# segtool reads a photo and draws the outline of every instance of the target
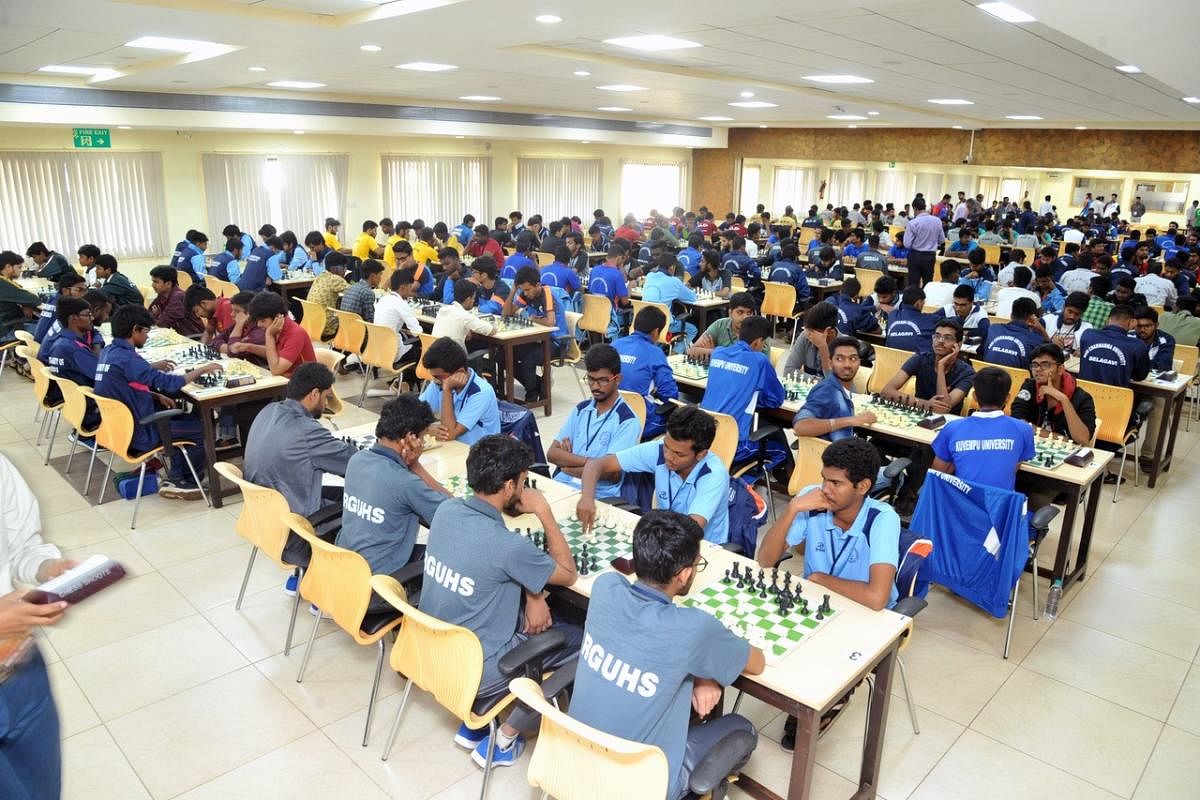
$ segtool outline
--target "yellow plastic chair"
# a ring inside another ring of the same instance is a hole
[[[161,444],[146,452],[134,455],[129,449],[133,436],[136,423],[129,408],[121,401],[97,395],[92,388],[80,386],[79,392],[98,406],[102,420],[96,434],[96,443],[111,454],[102,480],[97,505],[102,504],[114,460],[119,458],[128,464],[139,467],[137,494],[131,518],[130,530],[135,529],[137,513],[139,509],[147,462],[164,451],[165,447]],[[211,505],[193,465],[185,449],[178,449],[176,455],[184,459],[194,480],[207,504]],[[173,447],[194,446],[195,442],[184,440],[172,441]],[[97,454],[94,448],[92,459]]]
[[[388,327],[364,322],[363,326],[367,335],[366,344],[360,355],[364,367],[363,381],[358,403],[361,408],[365,400],[368,386],[372,377],[372,368],[378,370],[379,377],[384,378],[394,377],[400,373],[394,369],[399,345],[396,331]]]
[[[883,271],[856,267],[854,271],[854,277],[859,281],[861,288],[859,296],[868,297],[874,292],[877,281],[884,275]]]
[[[149,308],[151,304],[157,296],[152,288],[144,286],[138,286],[139,289],[143,297],[145,307]]]
[[[666,796],[669,783],[668,763],[664,752],[656,746],[623,739],[598,730],[573,719],[546,700],[540,687],[529,678],[517,678],[510,683],[510,691],[523,703],[541,715],[539,733],[527,772],[530,785],[559,800],[595,800],[620,797],[624,800],[661,800]]]
[[[645,399],[640,393],[626,390],[619,390],[619,395],[630,407],[638,418],[641,430],[644,431],[647,417],[647,409]]]
[[[1091,395],[1094,401],[1097,420],[1096,440],[1116,447],[1121,456],[1121,460],[1117,475],[1123,474],[1130,442],[1135,445],[1134,484],[1139,486],[1140,468],[1136,462],[1140,453],[1139,438],[1140,426],[1131,426],[1130,421],[1134,405],[1134,394],[1132,389],[1078,379],[1077,384]],[[1112,502],[1117,503],[1119,496],[1120,480],[1114,486]]]
[[[981,245],[985,255],[985,264],[996,266],[1000,265],[1001,257],[1001,245],[996,245],[988,244],[986,245]]]
[[[19,328],[13,331],[13,335],[19,342],[32,347],[37,347],[37,344],[33,334],[23,329]]]
[[[880,393],[890,380],[894,376],[913,353],[909,351],[878,345],[874,345],[874,362],[872,375],[867,387],[869,393]]]
[[[814,437],[797,437],[796,463],[789,480],[787,492],[794,497],[802,487],[821,483],[822,455],[825,449],[830,443],[826,440]]]
[[[334,420],[344,412],[345,404],[337,391],[336,380],[331,388],[332,393],[321,418],[329,420],[334,429],[339,428]],[[342,358],[341,354],[327,347],[318,347],[313,349],[317,360],[337,375],[335,371]]]
[[[578,322],[578,328],[591,334],[603,341],[607,339],[609,329],[612,319],[612,305],[609,299],[603,295],[587,293],[583,295],[583,313]]]
[[[796,311],[796,292],[795,287],[789,284],[774,282],[764,282],[765,294],[761,314],[766,317],[776,317],[796,321],[800,316]],[[796,325],[793,337],[798,332],[801,326]]]
[[[283,551],[290,535],[286,517],[289,513],[287,501],[279,491],[247,481],[238,467],[228,462],[218,462],[213,466],[221,476],[238,486],[242,494],[243,504],[234,528],[238,534],[253,546],[235,604],[235,610],[240,610],[257,554],[261,551],[283,570],[300,578],[304,571],[304,565],[291,564],[283,560]],[[298,591],[295,596],[285,644],[284,656],[290,655],[300,598]]]
[[[722,413],[706,410],[706,412],[714,418],[717,424],[716,433],[710,449],[722,462],[727,470],[731,470],[739,439],[739,431],[736,421],[730,416]]]
[[[223,297],[231,297],[238,292],[236,284],[210,275],[206,277],[206,285],[218,298]]]
[[[554,259],[553,254],[540,251],[534,253],[536,263],[539,268],[548,266],[553,263]]]
[[[578,364],[584,359],[576,335],[582,314],[572,311],[566,311],[567,329],[567,337],[562,340],[565,349],[559,357],[552,360],[552,367],[568,367],[572,371],[576,385],[580,388],[582,397],[587,398],[588,392],[578,368]]]
[[[309,520],[292,512],[285,516],[289,530],[309,543],[312,549],[312,556],[299,585],[299,594],[320,609],[323,615],[317,615],[297,676],[297,683],[302,682],[322,618],[325,613],[358,644],[364,646],[377,645],[378,653],[374,680],[372,684],[362,745],[367,746],[385,655],[387,634],[401,624],[401,617],[396,612],[368,613],[371,596],[371,568],[360,554],[329,543],[318,537]]]
[[[632,299],[631,301],[634,320],[643,308],[650,307],[656,308],[663,312],[667,321],[660,332],[660,336],[658,342],[663,345],[671,346],[675,340],[682,338],[682,333],[671,333],[670,329],[670,325],[672,318],[669,307],[665,303]]]
[[[732,276],[731,281],[731,293],[737,293],[746,291],[746,287],[744,279],[739,276]]]
[[[36,358],[37,349],[28,345],[21,345],[16,348],[16,353],[26,360],[29,366],[34,383],[34,391],[37,404],[34,415],[41,414],[41,424],[34,444],[40,446],[42,438],[48,433],[51,444],[56,433],[63,403],[61,399],[52,402],[49,398],[49,390],[51,385],[48,368]]]
[[[1012,404],[1020,390],[1024,381],[1032,376],[1029,370],[977,360],[972,363],[976,373],[987,367],[992,367],[1002,370],[1010,375],[1011,383],[1004,409],[1005,415],[1010,413]],[[979,408],[978,403],[974,396],[973,387],[970,392],[972,399],[972,405],[963,407],[973,411]]]
[[[365,323],[357,313],[333,309],[334,313],[338,320],[338,328],[331,345],[335,349],[348,354],[361,355],[362,350],[365,343],[366,332]]]
[[[193,285],[193,281],[189,273],[182,270],[177,270],[177,285],[180,290],[185,291]]]
[[[393,646],[390,663],[393,669],[407,679],[400,706],[381,755],[381,760],[386,761],[394,744],[407,703],[414,685],[430,693],[439,704],[472,729],[489,728],[489,741],[495,742],[499,716],[517,699],[510,693],[499,698],[479,715],[474,712],[483,672],[483,654],[479,639],[472,631],[437,619],[408,604],[404,589],[396,579],[387,575],[376,575],[370,578],[370,588],[402,614],[400,631]],[[485,798],[491,771],[491,752],[483,776],[480,798]]]
[[[0,376],[2,376],[5,367],[8,361],[9,353],[12,352],[15,358],[16,354],[16,348],[24,343],[18,339],[4,344],[0,344]]]
[[[313,342],[318,343],[322,341],[322,336],[327,320],[327,310],[319,304],[300,298],[291,298],[298,302],[302,308],[303,316],[300,323],[302,328],[306,331]]]
[[[422,357],[417,363],[415,373],[418,380],[423,381],[426,385],[434,380],[432,375],[424,365],[424,354],[429,352],[429,348],[438,339],[431,334],[427,333],[422,333],[418,335],[421,342],[421,349]]]
[[[75,435],[72,439],[71,448],[64,472],[68,476],[75,451],[81,438],[94,438],[99,426],[90,429],[86,427],[85,420],[89,401],[79,392],[79,385],[69,379],[55,375],[47,368],[43,368],[49,381],[58,386],[63,399],[63,404],[59,412],[74,429]],[[53,436],[47,448],[45,464],[49,463],[54,442]],[[91,471],[89,466],[84,492],[86,496],[90,487]],[[85,448],[93,449],[97,446],[94,441],[91,445],[84,443]]]

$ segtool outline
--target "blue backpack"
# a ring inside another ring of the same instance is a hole
[[[746,481],[738,477],[731,477],[729,485],[728,534],[728,542],[741,548],[741,552],[752,558],[756,550],[759,529],[767,518],[767,508],[765,503]]]

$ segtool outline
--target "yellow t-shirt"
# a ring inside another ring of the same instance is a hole
[[[386,265],[395,267],[396,263],[395,253],[393,250],[393,246],[404,239],[401,235],[392,234],[387,240],[384,246],[384,261]]]
[[[375,239],[368,232],[363,232],[354,243],[352,250],[352,255],[358,259],[366,260],[372,257],[372,251],[377,245]]]
[[[326,246],[336,251],[340,251],[342,249],[342,245],[336,235],[329,232],[325,231],[323,235]]]
[[[450,247],[456,250],[461,258],[466,249],[463,244],[459,242],[456,236],[452,235],[447,238],[446,246]]]
[[[417,264],[424,264],[428,261],[437,261],[438,257],[437,252],[434,248],[422,241],[418,240],[413,246],[413,257]]]

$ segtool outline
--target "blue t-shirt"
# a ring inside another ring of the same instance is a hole
[[[983,350],[984,359],[989,363],[1023,369],[1029,369],[1033,350],[1047,341],[1040,334],[1033,330],[1025,322],[1014,321],[1007,323],[990,325],[986,337],[986,343]]]
[[[932,335],[935,327],[940,320],[940,314],[928,314],[917,311],[914,307],[902,304],[897,306],[889,313],[885,343],[887,347],[918,352],[932,352]]]
[[[536,263],[526,255],[520,252],[516,252],[506,258],[503,266],[500,271],[499,276],[501,279],[510,280],[515,278],[518,270],[526,266],[536,266]]]
[[[644,333],[635,331],[629,335],[615,340],[612,346],[617,350],[622,362],[621,389],[636,392],[650,400],[652,393],[664,400],[676,398],[679,394],[673,373],[661,348]]]
[[[899,552],[900,518],[891,506],[869,497],[864,497],[862,507],[849,530],[843,531],[835,522],[831,511],[815,511],[798,514],[788,529],[787,542],[791,547],[805,542],[804,561],[804,578],[818,572],[842,579],[870,583],[870,567],[874,564],[886,564],[898,568]],[[899,595],[894,580],[891,585],[887,607],[893,607]],[[811,485],[801,490],[797,496],[820,490],[820,485]]]
[[[803,405],[794,417],[793,423],[803,419],[812,419],[829,420],[853,416],[855,411],[850,391],[844,388],[838,378],[831,373],[810,390]],[[820,437],[830,442],[853,436],[853,428],[843,428],[820,435]]]
[[[794,262],[781,260],[776,262],[771,266],[768,281],[788,284],[794,287],[798,301],[808,300],[811,296],[811,290],[808,283],[807,276],[803,268]]]
[[[541,297],[531,302],[518,290],[514,302],[519,316],[545,318],[550,312],[554,312],[557,332],[552,338],[561,339],[568,336],[568,325],[566,315],[568,307],[568,302],[565,291],[555,286],[548,286],[542,285]]]
[[[573,295],[581,290],[581,283],[575,270],[566,265],[556,261],[541,270],[541,284],[563,289],[569,295]]]
[[[628,288],[623,273],[617,268],[604,263],[592,268],[589,278],[588,291],[593,294],[598,294],[608,297],[613,304],[614,310],[618,305],[618,299],[628,297]]]
[[[597,458],[637,445],[641,436],[641,425],[633,409],[618,395],[616,402],[607,412],[598,415],[594,399],[581,402],[573,409],[555,439],[561,444],[565,440],[570,440],[572,453],[589,458]],[[614,481],[601,480],[597,483],[595,496],[599,498],[610,498],[620,494],[622,479]],[[576,488],[581,488],[581,480],[561,470],[554,477],[558,481]]]
[[[497,398],[493,387],[483,379],[476,375],[473,369],[468,368],[468,381],[462,389],[453,393],[453,402],[456,421],[467,429],[457,440],[469,446],[487,435],[501,432]],[[435,414],[440,414],[443,395],[441,387],[432,380],[421,395],[421,399],[431,407]]]
[[[683,267],[688,275],[693,277],[700,271],[701,257],[701,253],[697,250],[689,246],[682,249],[676,254],[676,258]]]
[[[861,332],[875,332],[879,331],[879,325],[876,308],[870,300],[858,301],[840,293],[826,298],[825,302],[832,304],[838,309],[839,320],[837,326],[840,334],[854,336]]]
[[[937,434],[932,444],[933,453],[940,459],[953,464],[955,475],[968,483],[988,485],[1009,490],[1014,490],[1017,467],[1021,462],[1032,459],[1035,454],[1033,429],[1027,422],[1009,417],[1000,410],[977,412],[970,417],[950,420]]]
[[[651,441],[615,453],[622,471],[654,474],[656,507],[701,517],[706,520],[704,539],[723,545],[728,539],[729,474],[720,458],[710,451],[696,464],[685,479],[666,467],[662,441]]]
[[[723,685],[731,684],[745,668],[751,646],[703,610],[675,605],[665,594],[641,582],[632,584],[611,571],[598,577],[594,582],[569,714],[576,720],[612,735],[659,747],[667,758],[670,783],[667,798],[677,798],[685,789],[681,777],[689,724],[693,681],[696,677],[714,680]]]
[[[732,344],[714,349],[711,356],[707,386],[700,404],[701,408],[730,415],[738,422],[740,442],[748,441],[751,433],[752,417],[758,407],[775,408],[781,405],[785,396],[784,389],[767,355],[753,350],[745,341],[737,341]]]

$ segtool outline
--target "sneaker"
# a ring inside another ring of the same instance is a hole
[[[475,729],[471,729],[464,722],[460,727],[455,735],[453,740],[455,744],[468,750],[475,750],[479,743],[487,739],[488,733],[488,728]]]
[[[492,762],[493,767],[503,767],[512,766],[519,758],[523,750],[524,744],[523,738],[518,735],[507,750],[495,749]],[[486,734],[473,751],[472,760],[481,767],[486,768],[487,758],[487,750],[490,738]]]
[[[283,591],[287,596],[292,597],[296,596],[298,588],[298,577],[293,574],[286,579]]]
[[[322,618],[324,613],[314,604],[310,604],[309,611],[311,615],[315,617]]]
[[[159,486],[158,495],[166,499],[193,501],[202,499],[202,493],[198,486],[180,483],[176,484],[169,481],[165,481]]]
[[[797,721],[796,717],[789,716],[785,722],[782,737],[781,735],[780,746],[783,751],[789,753],[793,753],[795,748],[795,744]]]

